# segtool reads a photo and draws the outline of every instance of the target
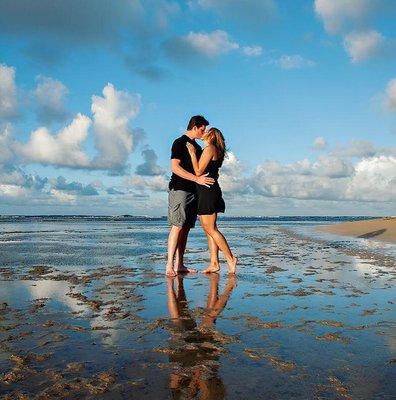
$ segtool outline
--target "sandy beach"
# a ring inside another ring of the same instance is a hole
[[[381,218],[349,222],[319,227],[320,231],[346,236],[351,236],[359,238],[363,238],[388,242],[396,243],[396,217],[389,217],[385,218]]]
[[[1,222],[0,310],[0,398],[5,399],[212,399],[392,399],[396,390],[396,312],[395,307],[396,253],[392,247],[378,248],[374,253],[353,243],[318,239],[316,228],[324,222],[301,221],[286,223],[247,221],[220,222],[232,245],[237,246],[241,262],[237,277],[227,277],[225,265],[219,275],[196,274],[172,279],[164,276],[164,250],[168,228],[166,222],[85,221],[43,221]],[[191,235],[186,262],[201,271],[207,264],[205,236],[196,228]]]

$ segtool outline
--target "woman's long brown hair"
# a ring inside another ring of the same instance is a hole
[[[202,139],[215,146],[217,150],[218,156],[218,160],[222,163],[226,154],[227,149],[226,148],[225,141],[224,137],[222,133],[219,129],[212,127],[205,133]]]

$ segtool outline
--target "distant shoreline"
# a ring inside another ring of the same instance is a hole
[[[370,219],[343,223],[323,226],[319,227],[318,230],[329,233],[345,236],[350,236],[358,238],[362,238],[385,242],[396,243],[396,217],[381,217],[383,218]]]
[[[342,221],[351,220],[351,221],[358,220],[364,220],[384,218],[392,218],[394,217],[376,216],[368,216],[356,215],[352,216],[344,215],[271,215],[267,216],[263,215],[241,216],[235,215],[219,215],[220,218],[225,219],[239,219],[278,220],[338,220]],[[88,214],[0,214],[0,219],[3,218],[79,218],[83,219],[92,218],[98,218],[109,219],[113,218],[124,219],[128,218],[139,219],[148,219],[159,220],[168,218],[164,215],[160,216],[144,215],[132,215],[128,214],[112,215]]]

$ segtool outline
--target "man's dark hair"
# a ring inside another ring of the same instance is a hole
[[[204,126],[208,126],[209,124],[209,123],[204,117],[200,115],[197,115],[192,117],[191,118],[187,126],[187,130],[191,130],[195,127],[199,128],[204,125]]]

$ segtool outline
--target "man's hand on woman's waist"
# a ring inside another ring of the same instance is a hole
[[[199,176],[196,177],[196,183],[203,186],[209,187],[214,184],[215,180],[207,175],[210,173],[206,173],[206,174]]]

